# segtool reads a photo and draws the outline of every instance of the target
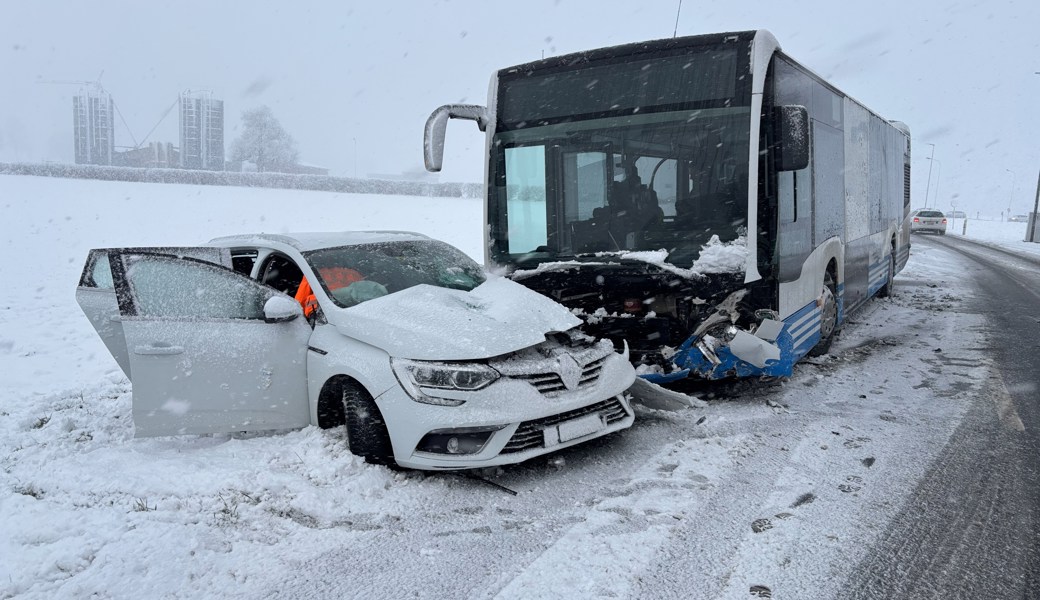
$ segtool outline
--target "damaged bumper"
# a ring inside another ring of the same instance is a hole
[[[752,332],[730,325],[692,338],[683,345],[673,358],[673,362],[682,370],[702,378],[712,380],[733,377],[763,376],[786,377],[791,375],[794,363],[790,350],[790,335],[784,330],[783,323],[775,320],[765,320]]]

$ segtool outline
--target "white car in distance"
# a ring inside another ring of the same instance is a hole
[[[262,234],[217,238],[204,247],[99,249],[90,251],[77,291],[77,301],[132,384],[133,417],[136,437],[344,426],[350,450],[372,462],[418,469],[467,469],[514,463],[630,427],[635,416],[624,393],[636,377],[626,352],[618,353],[608,340],[595,340],[576,330],[581,321],[558,303],[505,278],[489,278],[478,264],[448,244],[409,232],[351,232],[278,235]]]

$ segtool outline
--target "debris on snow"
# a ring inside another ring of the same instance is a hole
[[[627,392],[631,397],[632,401],[651,409],[671,411],[676,411],[691,408],[704,408],[709,405],[703,400],[673,391],[639,377],[637,377]]]

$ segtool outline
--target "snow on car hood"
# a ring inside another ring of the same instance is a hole
[[[505,354],[543,342],[548,332],[564,331],[579,325],[581,321],[560,304],[509,279],[493,278],[469,292],[427,285],[419,285],[345,309],[334,320],[341,333],[380,348],[395,357],[425,360],[474,360]]]

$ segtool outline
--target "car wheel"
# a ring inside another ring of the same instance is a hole
[[[392,447],[386,426],[379,410],[370,394],[356,383],[343,387],[342,398],[346,420],[346,429],[349,449],[354,454],[362,457],[368,462],[373,464],[390,465],[394,464]]]
[[[828,352],[833,342],[837,329],[837,316],[836,285],[829,270],[825,276],[824,285],[821,292],[822,297],[821,316],[821,339],[809,352],[809,356],[821,356]]]
[[[878,293],[878,297],[888,297],[892,295],[894,285],[895,267],[895,259],[894,248],[889,256],[888,264],[887,281],[880,289]]]

